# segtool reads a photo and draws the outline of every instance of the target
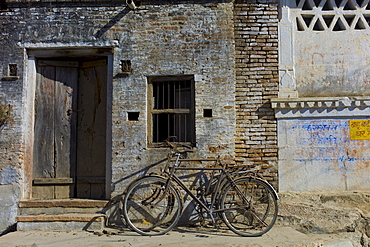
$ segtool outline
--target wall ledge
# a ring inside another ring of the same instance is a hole
[[[342,117],[355,116],[370,116],[370,96],[352,96],[350,97],[313,97],[291,98],[275,98],[271,99],[271,104],[275,111],[275,118],[286,118],[309,117]]]

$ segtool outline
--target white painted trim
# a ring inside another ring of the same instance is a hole
[[[23,128],[22,132],[24,133],[23,139],[24,151],[24,165],[22,177],[23,177],[24,181],[22,184],[21,195],[21,199],[31,199],[32,191],[31,192],[32,184],[32,178],[33,156],[34,129],[34,120],[35,122],[34,113],[34,105],[36,85],[36,77],[37,75],[36,70],[35,57],[27,55],[25,50],[25,62],[24,77],[23,98],[24,113],[23,125],[22,123]]]
[[[42,43],[44,42],[36,43],[24,43],[18,42],[18,46],[22,48],[29,49],[61,49],[65,48],[74,49],[82,49],[89,48],[93,49],[106,48],[110,48],[119,47],[119,42],[115,40],[113,41],[108,40],[110,41],[101,41],[85,43],[84,42],[78,43],[79,42],[73,43]]]
[[[289,118],[312,117],[345,117],[370,116],[370,96],[354,96],[352,97],[318,97],[296,98],[279,98],[271,99],[272,106],[275,110],[275,117],[279,119],[280,118]]]

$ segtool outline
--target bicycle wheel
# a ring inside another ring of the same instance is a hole
[[[260,236],[262,235],[271,229],[277,219],[278,207],[277,199],[271,187],[265,182],[259,179],[245,177],[234,181],[235,185],[231,183],[226,186],[220,201],[220,209],[225,210],[221,214],[223,220],[230,230],[237,234],[244,236]]]
[[[140,179],[133,183],[129,188],[124,198],[122,210],[123,215],[128,226],[133,230],[142,235],[152,236],[155,235],[161,235],[166,233],[172,229],[177,223],[181,215],[182,209],[182,200],[177,190],[172,185],[166,186],[167,180],[161,177],[153,176],[148,176]]]

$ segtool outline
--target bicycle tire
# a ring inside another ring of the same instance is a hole
[[[220,203],[220,209],[225,210],[221,214],[223,220],[230,230],[239,235],[252,237],[261,236],[270,230],[276,222],[278,211],[278,201],[270,185],[260,179],[249,177],[245,177],[237,180],[227,185],[224,190]],[[241,196],[239,192],[243,193],[245,199]]]
[[[176,225],[180,218],[183,206],[181,198],[177,190],[172,185],[166,186],[167,182],[167,179],[157,176],[148,176],[139,179],[132,184],[128,189],[123,201],[122,209],[124,218],[128,227],[142,235],[149,236],[162,235],[168,232]]]

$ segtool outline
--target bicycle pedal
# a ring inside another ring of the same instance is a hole
[[[221,228],[219,224],[215,223],[213,225],[216,230],[220,230]]]

